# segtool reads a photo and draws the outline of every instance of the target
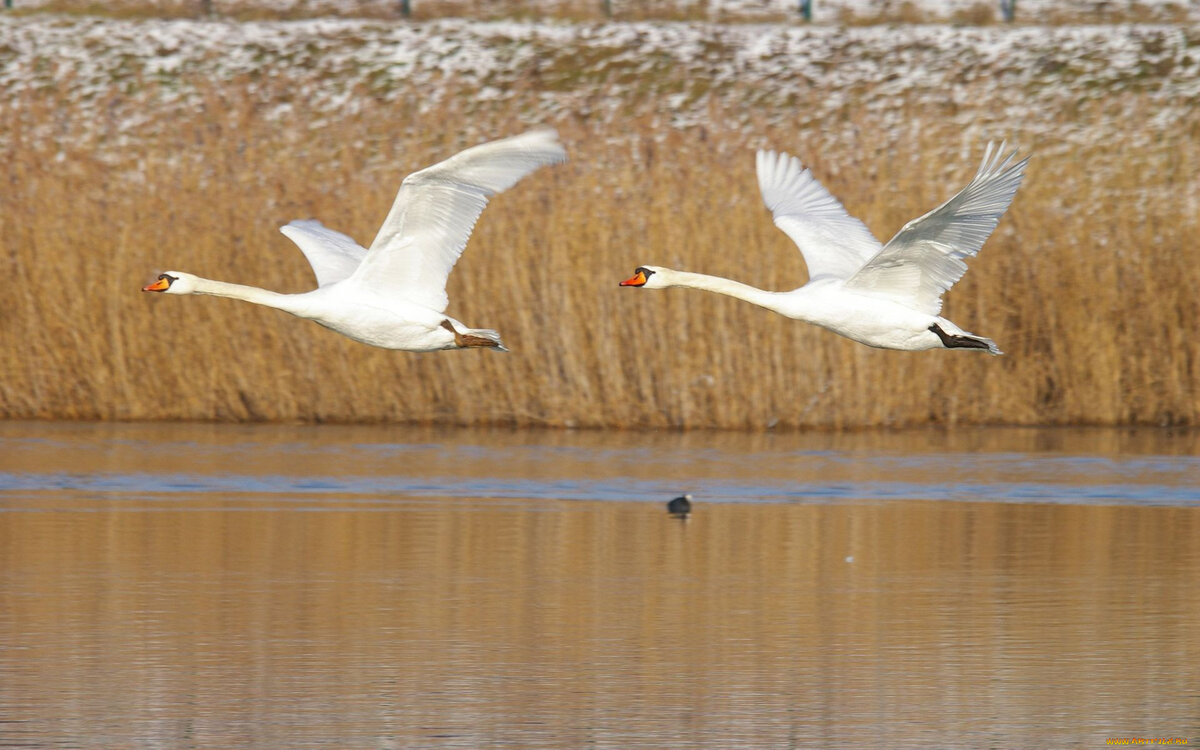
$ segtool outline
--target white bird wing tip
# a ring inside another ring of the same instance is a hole
[[[325,225],[318,219],[295,219],[290,221],[286,224],[279,227],[279,230],[287,236],[289,229],[307,230],[314,229],[326,229]]]
[[[551,147],[556,150],[558,159],[555,163],[561,163],[566,161],[568,157],[565,147],[562,143],[557,129],[551,126],[539,126],[510,137],[511,140],[519,140],[523,139],[543,141],[542,145]]]

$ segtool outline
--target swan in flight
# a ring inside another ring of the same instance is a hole
[[[692,287],[742,299],[791,318],[806,321],[872,347],[905,350],[944,348],[977,349],[1002,354],[992,340],[966,332],[940,315],[943,294],[967,271],[964,258],[976,255],[1011,202],[1021,182],[1028,159],[1014,162],[1017,151],[1005,154],[1005,144],[989,144],[980,167],[970,183],[937,209],[909,222],[882,247],[862,222],[851,216],[794,156],[770,151],[757,151],[757,175],[762,196],[778,227],[798,245],[808,267],[810,282],[790,292],[768,292],[729,279],[648,265],[636,268],[634,276],[619,285],[645,288]]]
[[[282,233],[297,244],[314,270],[318,287],[306,293],[284,294],[249,286],[216,281],[177,271],[164,272],[142,291],[172,294],[204,294],[233,298],[271,307],[311,320],[359,342],[383,348],[410,351],[487,347],[506,351],[496,330],[470,328],[443,313],[448,304],[446,282],[490,196],[505,190],[541,166],[563,162],[567,157],[554,129],[541,129],[469,148],[437,164],[405,177],[392,207],[369,249],[362,248],[351,237],[325,227],[317,220],[294,221],[280,228]]]

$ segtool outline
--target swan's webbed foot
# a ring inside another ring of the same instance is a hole
[[[507,351],[498,338],[494,339],[469,333],[461,333],[455,329],[449,320],[442,320],[441,327],[451,332],[454,337],[455,345],[459,348],[474,348],[478,347],[489,348],[496,348],[503,351]]]
[[[991,350],[992,346],[987,342],[979,338],[963,335],[947,334],[936,322],[930,326],[928,330],[934,333],[941,341],[945,348],[961,348]]]

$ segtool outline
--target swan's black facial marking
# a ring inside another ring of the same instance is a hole
[[[156,278],[159,280],[166,281],[169,289],[170,284],[178,280],[178,278],[165,273],[160,275]]]
[[[652,276],[655,272],[644,267],[639,267],[635,269],[635,274],[640,273],[644,275],[647,280]]]

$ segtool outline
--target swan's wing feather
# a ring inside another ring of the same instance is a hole
[[[469,148],[437,164],[409,175],[403,182],[392,207],[355,276],[355,281],[382,295],[397,296],[442,312],[447,305],[446,282],[490,196],[505,190],[539,167],[565,161],[566,154],[554,129],[540,129]]]
[[[759,150],[756,163],[760,189],[764,202],[773,215],[775,224],[798,246],[806,262],[810,278],[827,277],[848,279],[881,250],[880,244],[862,222],[848,214],[840,202],[805,169],[799,159],[784,153]]]
[[[316,276],[318,288],[350,277],[360,264],[367,253],[366,249],[357,244],[353,239],[346,235],[326,227],[318,220],[297,220],[281,227],[280,231],[297,245],[304,254]]]
[[[942,294],[961,278],[967,267],[964,259],[977,254],[1010,204],[1021,183],[1028,158],[1015,162],[1016,150],[1005,155],[1005,145],[989,143],[980,167],[970,183],[938,208],[908,223],[887,244],[882,251],[847,283],[847,287],[884,295],[933,315],[940,313]]]

